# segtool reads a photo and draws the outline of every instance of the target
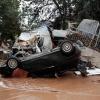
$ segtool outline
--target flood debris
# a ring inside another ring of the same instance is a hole
[[[100,24],[99,21],[87,19],[83,19],[82,23],[81,21],[80,23],[76,29],[77,30],[73,32],[67,36],[69,40],[70,38],[73,42],[77,42],[75,41],[80,40],[82,43],[83,41],[83,43],[85,46],[93,48],[97,50],[97,48],[99,52],[100,48],[99,46],[100,44],[100,27],[99,29]]]
[[[100,68],[96,66],[94,66],[90,60],[84,60],[86,61],[82,60],[81,60],[77,67],[81,70],[79,71],[75,71],[75,74],[78,75],[86,76],[95,75],[100,75]],[[80,74],[80,72],[81,72],[81,73]]]
[[[17,38],[15,43],[14,44],[7,60],[3,67],[0,67],[0,70],[1,74],[4,74],[4,76],[20,77],[24,76],[22,77],[32,76],[30,77],[39,76],[43,76],[47,75],[51,76],[55,76],[57,77],[63,75],[64,72],[67,71],[75,71],[80,71],[81,75],[83,76],[87,76],[88,72],[88,70],[93,69],[95,68],[90,59],[93,57],[91,56],[84,55],[85,61],[82,58],[81,51],[85,49],[85,46],[91,46],[90,44],[95,37],[96,35],[96,40],[95,44],[96,46],[98,42],[99,44],[99,35],[95,32],[97,32],[99,23],[96,21],[92,20],[84,19],[79,25],[76,32],[72,34],[67,34],[69,33],[61,30],[55,30],[51,31],[49,27],[43,26],[39,28],[34,31],[29,32],[29,34],[24,32]],[[61,35],[61,32],[64,32],[64,35]]]
[[[84,63],[85,63],[87,74],[87,76],[96,75],[100,75],[100,58],[99,60],[100,56],[100,53],[92,49],[86,47],[82,49],[81,58]],[[76,75],[80,75],[82,74],[78,71],[75,71]]]
[[[30,74],[29,75],[33,77],[34,75],[41,76],[47,75],[51,76],[60,75],[60,73],[61,73],[68,70],[71,71],[78,70],[77,65],[80,58],[81,52],[79,48],[70,41],[64,38],[63,36],[63,40],[61,36],[60,35],[59,39],[54,36],[53,36],[52,32],[48,32],[51,30],[48,31],[48,27],[43,27],[43,26],[39,28],[36,35],[31,33],[28,35],[32,34],[31,35],[29,39],[28,36],[22,34],[22,36],[20,35],[18,39],[15,43],[13,47],[12,54],[7,60],[5,66],[0,68],[0,72],[6,76],[12,76],[12,74],[14,74],[13,76],[18,76],[16,73],[16,72],[20,74],[22,73],[25,74],[22,72],[26,71]],[[36,52],[31,52],[31,54],[28,48],[27,50],[27,47],[31,47],[31,50],[33,50]],[[28,44],[31,39],[34,40],[32,44]],[[16,68],[19,68],[23,70],[25,70],[21,72],[21,70],[18,72],[19,69]],[[37,49],[41,50],[39,51],[41,52],[37,52]],[[17,45],[15,45],[15,44],[19,44]],[[24,39],[23,37],[24,35]],[[35,47],[35,51],[34,49]],[[42,38],[44,39],[41,39]],[[42,40],[44,41],[41,41]],[[53,46],[54,45],[56,46]]]
[[[100,69],[98,68],[89,69],[87,68],[86,72],[87,70],[87,76],[100,75]],[[77,75],[81,75],[82,74],[78,71],[75,71],[76,76]]]

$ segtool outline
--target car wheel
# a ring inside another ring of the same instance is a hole
[[[72,42],[70,41],[65,41],[61,43],[61,51],[66,54],[68,55],[72,54],[75,48],[74,47]]]
[[[11,69],[16,69],[17,68],[19,63],[17,59],[15,58],[9,58],[7,61],[7,67],[9,67]]]

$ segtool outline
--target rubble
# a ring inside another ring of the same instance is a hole
[[[82,53],[81,54],[82,58],[88,60],[86,61],[91,61],[91,63],[95,66],[99,67],[100,69],[100,53],[98,51],[85,47],[86,48],[82,49]]]
[[[98,68],[92,68],[94,69],[89,69],[85,70],[87,71],[87,76],[100,75],[100,69]],[[81,73],[79,71],[75,71],[76,76],[77,75],[81,75]]]
[[[82,50],[81,57],[81,59],[87,63],[85,66],[86,66],[87,70],[86,69],[87,73],[87,76],[96,75],[100,75],[100,53],[92,49],[85,47],[85,48],[80,50]],[[78,71],[75,71],[76,76],[77,75],[81,75],[82,74]]]
[[[74,46],[77,51],[77,48],[80,52],[80,50],[82,51],[81,58],[80,62],[76,68],[80,71],[83,76],[86,74],[87,74],[88,70],[92,69],[93,67],[95,70],[95,66],[98,67],[100,67],[100,62],[99,57],[100,59],[100,53],[94,50],[87,48],[89,46],[89,47],[92,46],[97,45],[99,38],[99,34],[98,36],[97,31],[99,26],[99,22],[92,20],[84,19],[79,25],[77,28],[77,32],[76,32],[72,34],[68,34],[68,32],[63,30],[53,30],[53,33],[54,37],[52,37],[51,33],[48,28],[49,27],[43,26],[41,27],[32,32],[32,31],[28,33],[23,32],[16,41],[13,47],[12,53],[15,49],[17,49],[17,53],[11,55],[13,56],[11,57],[17,57],[9,59],[11,60],[11,64],[10,63],[6,63],[11,65],[10,67],[12,68],[12,59],[15,61],[14,65],[18,64],[18,65],[20,64],[18,59],[15,59],[18,57],[19,57],[20,61],[22,60],[22,62],[21,63],[26,60],[27,61],[25,58],[26,57],[27,58],[28,57],[28,61],[30,61],[31,60],[32,61],[29,56],[33,55],[33,60],[34,58],[34,54],[44,53],[43,54],[44,56],[45,52],[49,52],[45,54],[48,54],[54,50],[54,52],[57,48],[57,50],[61,50],[60,52],[62,52],[61,48],[61,44],[60,46],[59,44],[61,42],[65,43],[61,40],[62,37],[62,40],[67,41],[71,40],[73,42],[69,42],[69,44],[72,43],[72,50]],[[2,57],[0,58],[4,59],[8,58],[9,54],[10,53],[6,50],[1,50],[0,53]],[[33,47],[35,47],[35,51],[37,46],[39,48],[38,52],[33,53],[27,52],[29,49],[26,47],[28,47],[31,46],[31,48],[34,52]],[[41,39],[42,36],[43,38],[42,48],[39,47],[39,43]],[[14,55],[20,52],[20,51],[21,50],[21,57],[18,56]],[[54,49],[53,47],[54,41],[58,42],[58,44],[57,43]],[[25,46],[26,48],[27,49],[26,52],[22,47]],[[68,49],[63,49],[65,50],[69,49],[66,47],[70,47],[70,45],[66,46],[64,47]],[[25,64],[24,66],[28,65],[25,62]],[[90,68],[86,70],[85,68]],[[25,57],[21,59],[20,58],[22,57]],[[63,35],[60,33],[64,33]],[[57,61],[56,63],[55,65],[57,65]],[[21,71],[22,73],[25,71]],[[63,50],[63,53],[62,54],[65,52]],[[45,48],[45,50],[42,49]],[[23,50],[25,51],[23,52],[22,52]],[[72,51],[71,51],[72,53],[74,52]],[[74,51],[75,53],[77,52],[75,51]],[[3,57],[2,54],[3,54],[4,54]],[[26,54],[25,55],[25,56],[22,55]],[[66,57],[68,56],[69,57],[67,54]],[[75,55],[76,56],[78,57],[79,56]],[[55,57],[54,55],[53,59]],[[64,66],[66,65],[64,64],[63,64]],[[50,67],[49,67],[47,68],[52,68]],[[20,45],[20,50],[19,48]],[[60,62],[61,63],[64,61]],[[99,30],[98,32],[100,32]],[[35,46],[34,44],[35,42]],[[87,47],[85,47],[86,45]],[[60,47],[60,49],[58,48]],[[57,60],[57,58],[55,59]],[[7,61],[9,61],[8,59]],[[48,66],[50,66],[49,64]],[[16,70],[15,72],[17,72]],[[16,76],[15,74],[14,76]],[[3,58],[4,57],[6,58]],[[74,57],[73,58],[74,60]]]
[[[81,23],[80,21],[80,23],[76,29],[76,31],[71,34],[67,34],[69,35],[67,36],[69,40],[73,40],[71,41],[76,42],[78,40],[80,40],[82,43],[83,41],[83,43],[86,47],[90,47],[95,49],[99,51],[100,51],[100,45],[99,47],[100,43],[100,30],[99,25],[100,25],[98,21],[94,20],[87,19],[83,19]]]

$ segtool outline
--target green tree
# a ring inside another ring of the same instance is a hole
[[[47,21],[51,18],[55,19],[54,26],[54,28],[65,29],[67,28],[67,24],[69,20],[71,21],[75,20],[73,21],[81,21],[81,20],[86,18],[88,19],[92,19],[99,20],[100,22],[100,0],[24,0],[22,1],[27,1],[28,3],[25,3],[24,7],[23,5],[23,11],[21,15],[21,18],[24,19],[26,15],[27,17],[28,15],[28,27],[30,27],[34,26],[34,22],[35,23],[39,23],[41,22],[43,18],[41,17],[45,17]],[[51,11],[50,12],[49,5],[55,5],[55,8]],[[47,19],[48,14],[49,16]],[[46,16],[41,16],[44,15]],[[25,25],[24,23],[23,25]],[[28,4],[29,2],[29,5]],[[46,12],[48,13],[45,13]],[[35,24],[36,25],[38,24]]]
[[[21,22],[21,28],[24,29],[25,28],[27,30],[33,29],[38,26],[41,25],[39,24],[45,21],[49,21],[52,20],[55,16],[54,12],[55,13],[56,13],[56,9],[52,7],[55,6],[53,2],[51,1],[53,0],[21,0],[22,5],[21,8],[21,12],[20,17],[21,15],[21,20],[22,24]]]
[[[13,40],[15,39],[15,35],[19,34],[20,32],[20,25],[18,19],[19,11],[18,13],[19,7],[19,1],[17,0],[0,0],[0,33],[2,33],[1,37],[3,41],[4,40],[10,39]]]
[[[43,18],[43,21],[45,17],[46,19],[44,20],[49,21],[53,18],[54,19],[56,19],[54,23],[54,28],[65,29],[67,28],[67,24],[68,20],[72,20],[72,15],[73,17],[72,12],[73,14],[72,0],[27,0],[23,0],[23,5],[24,3],[22,10],[23,11],[21,15],[22,15],[21,18],[24,19],[26,15],[27,17],[28,15],[28,24],[29,28],[32,24],[32,23],[36,22],[40,23],[42,20]],[[51,11],[50,5],[54,6],[54,9]],[[31,6],[33,5],[34,7]],[[27,3],[25,2],[27,1]],[[44,15],[46,16],[43,16]],[[50,17],[47,17],[48,16]]]
[[[59,12],[59,14],[60,15],[59,18],[57,18],[57,22],[58,22],[58,20],[60,21],[61,24],[61,27],[62,29],[66,29],[67,28],[67,22],[68,20],[72,20],[72,13],[73,13],[73,8],[72,8],[72,0],[52,0],[56,6]],[[59,19],[60,19],[60,20]]]
[[[81,20],[85,18],[99,20],[100,22],[100,0],[73,0],[73,3],[75,7],[75,13],[76,19]]]

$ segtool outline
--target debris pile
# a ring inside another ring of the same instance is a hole
[[[99,49],[100,49],[98,46],[94,48],[96,41],[96,37],[93,39],[91,44],[90,45],[91,38],[87,37],[87,36],[80,33],[76,33],[72,34],[68,34],[67,37],[67,38],[75,43],[76,42],[78,41],[76,40],[80,40],[84,45],[84,46],[93,48],[94,49],[98,51],[100,51]],[[100,39],[100,38],[99,37],[99,39]]]
[[[100,38],[99,34],[100,32],[99,30],[97,34],[98,27],[99,23],[98,22],[93,20],[88,20],[86,19],[82,21],[78,27],[78,31],[72,34],[68,34],[66,33],[63,35],[59,33],[63,32],[61,31],[56,30],[57,34],[53,34],[54,32],[49,31],[48,28],[43,26],[38,29],[33,32],[35,32],[34,34],[29,32],[29,34],[27,33],[22,33],[16,41],[13,47],[12,46],[12,51],[9,52],[9,51],[3,49],[0,51],[0,55],[1,59],[7,59],[7,60],[4,67],[0,68],[3,70],[1,72],[5,74],[9,75],[13,77],[22,77],[22,76],[26,77],[29,75],[33,76],[33,74],[38,75],[36,74],[44,75],[44,73],[48,74],[49,73],[56,76],[60,74],[64,74],[61,72],[68,71],[75,71],[76,74],[80,74],[78,73],[80,72],[82,76],[92,75],[91,71],[94,74],[100,74],[100,69],[96,67],[100,67],[100,62],[99,57],[100,59],[100,53],[96,52],[93,50],[86,48],[87,47],[98,47],[98,44],[100,44],[99,38]],[[98,62],[98,64],[93,61],[94,58],[96,58],[95,61],[99,61]],[[98,58],[96,56],[94,56],[94,54],[96,55],[97,53]],[[53,48],[53,43],[54,45],[56,42],[56,44]],[[82,55],[81,53],[82,50]],[[95,28],[95,32],[94,30]],[[38,49],[38,53],[37,51]],[[81,58],[80,56],[81,54]]]
[[[69,40],[73,40],[71,41],[76,42],[78,40],[80,40],[82,43],[83,41],[83,43],[86,47],[90,47],[99,51],[100,51],[100,27],[99,29],[100,25],[99,22],[95,20],[85,19],[83,19],[83,20],[78,26],[76,29],[76,31],[71,34],[70,34],[67,36]]]

